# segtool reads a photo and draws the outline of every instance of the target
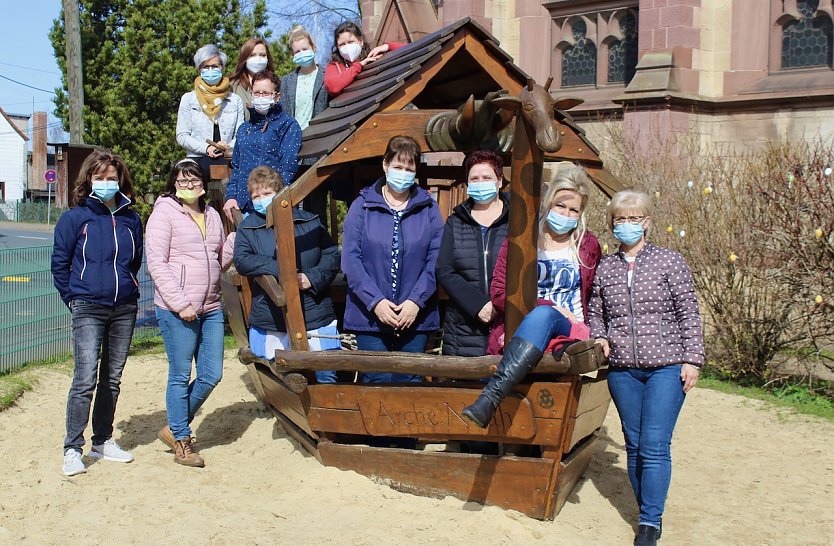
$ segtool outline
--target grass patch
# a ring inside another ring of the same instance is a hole
[[[834,422],[834,401],[808,389],[807,387],[794,385],[784,386],[773,390],[755,386],[744,386],[714,377],[707,376],[700,379],[697,386],[729,394],[737,395],[766,402],[771,405],[779,408],[790,409],[799,414],[816,416]]]
[[[45,359],[28,363],[17,369],[8,373],[0,375],[0,411],[9,407],[25,392],[33,389],[38,381],[40,369],[49,368],[63,371],[69,373],[72,369],[72,353],[66,353]],[[132,357],[159,354],[164,354],[165,349],[161,334],[151,335],[145,333],[135,337],[132,341],[129,355]],[[224,349],[232,349],[238,347],[233,335],[225,335],[224,340]]]
[[[29,363],[18,369],[0,376],[0,411],[9,407],[25,392],[34,388],[39,378],[39,371],[44,368],[49,368],[69,372],[71,368],[70,362],[72,357],[70,352],[45,359]]]

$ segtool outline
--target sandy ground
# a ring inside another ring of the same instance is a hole
[[[291,441],[253,396],[244,368],[228,351],[224,379],[194,421],[198,445],[208,464],[203,470],[178,466],[155,434],[165,421],[164,390],[167,364],[163,356],[132,357],[126,368],[117,414],[117,439],[137,457],[133,464],[92,463],[87,473],[67,479],[60,472],[66,394],[71,378],[57,371],[43,371],[40,384],[0,417],[0,544],[128,543],[151,544],[174,541],[183,544],[420,544],[631,544],[636,511],[626,476],[622,437],[616,412],[611,409],[602,433],[603,443],[587,474],[554,522],[535,521],[517,513],[448,498],[432,499],[400,493],[354,473],[323,467]],[[834,544],[834,424],[779,412],[757,401],[696,389],[687,399],[673,442],[674,471],[661,544]]]

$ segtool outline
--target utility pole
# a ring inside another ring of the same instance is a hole
[[[67,65],[67,76],[69,99],[69,110],[70,144],[84,144],[84,127],[83,112],[84,98],[83,83],[79,0],[63,0],[65,39],[65,50]]]

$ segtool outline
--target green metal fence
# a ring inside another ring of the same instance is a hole
[[[0,249],[0,374],[9,372],[27,363],[71,352],[71,320],[69,311],[54,288],[50,268],[52,246],[41,246],[28,248]],[[139,315],[137,319],[137,334],[146,335],[157,333],[152,300],[153,288],[144,262],[139,275],[140,288]]]

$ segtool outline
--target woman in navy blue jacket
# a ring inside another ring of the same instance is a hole
[[[363,190],[351,206],[344,222],[342,265],[348,283],[344,328],[357,334],[357,345],[360,350],[419,352],[425,351],[428,333],[440,328],[436,297],[435,269],[443,230],[443,221],[436,203],[428,192],[414,185],[421,152],[418,143],[410,137],[396,136],[389,141],[383,162],[385,176]],[[364,375],[364,383],[421,381],[419,376],[385,373],[373,373]]]
[[[262,72],[252,75],[253,108],[250,109],[250,119],[242,124],[238,130],[231,162],[232,172],[226,190],[226,200],[223,209],[228,219],[233,222],[234,210],[238,209],[245,213],[250,213],[254,211],[247,185],[248,176],[256,166],[268,166],[278,172],[285,184],[289,184],[294,180],[298,167],[297,157],[301,144],[301,129],[298,122],[284,112],[278,100],[280,96],[280,80],[271,72]]]
[[[138,308],[137,303],[139,294],[137,276],[142,260],[143,239],[140,217],[131,209],[134,193],[131,177],[121,157],[106,151],[94,151],[85,159],[76,182],[73,197],[76,206],[63,214],[55,227],[51,268],[55,286],[72,313],[74,373],[68,397],[63,471],[67,476],[86,472],[82,457],[84,431],[88,424],[91,404],[93,433],[90,457],[125,463],[133,461],[133,456],[120,448],[112,437],[115,408],[120,391],[120,381],[132,338]]]

